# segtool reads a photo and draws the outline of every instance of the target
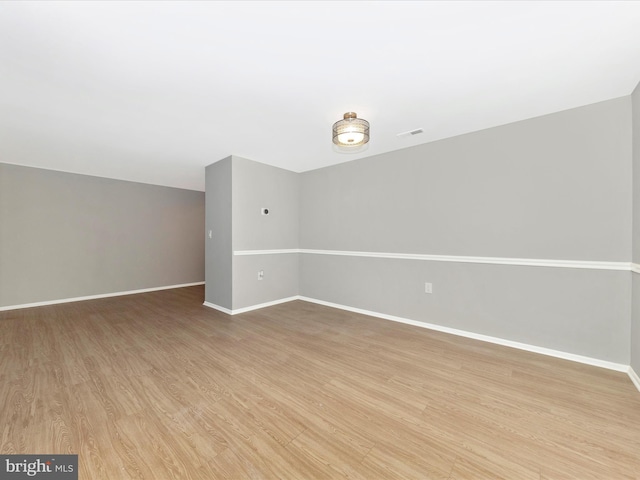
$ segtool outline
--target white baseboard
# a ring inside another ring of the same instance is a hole
[[[380,313],[333,303],[302,296],[298,296],[300,300],[362,314],[437,331],[509,347],[554,357],[622,372],[629,372],[630,367],[626,365],[560,351],[499,338],[452,328]]]
[[[0,307],[0,311],[4,311],[27,308],[28,308],[74,302],[98,299],[112,297],[136,294],[171,289],[187,287],[199,285],[202,285],[206,282],[196,282],[192,283],[182,284],[167,286],[157,287],[142,289],[101,294],[86,296],[61,299],[23,304]]]
[[[637,374],[633,369],[632,367],[629,367],[628,371],[628,375],[635,386],[638,390],[639,392],[640,390],[640,378]]]
[[[215,309],[229,315],[235,315],[296,300],[300,300],[383,319],[455,335],[487,342],[554,357],[622,372],[626,372],[636,388],[640,391],[640,378],[630,366],[560,351],[517,342],[424,322],[362,309],[325,301],[298,295],[233,310],[208,302],[204,302],[204,306]],[[0,311],[5,311],[97,299],[194,286],[202,285],[206,282],[196,282],[192,283],[150,288],[71,298],[0,307]]]
[[[229,315],[233,315],[233,311],[231,310],[213,303],[205,301],[203,304],[204,306],[217,310],[221,312]]]
[[[231,310],[221,306],[208,302],[204,302],[203,305],[217,310],[230,315],[235,315],[243,313],[288,302],[300,299],[300,296],[293,296],[289,297],[251,306]]]
[[[247,307],[242,308],[233,310],[233,315],[247,312],[284,303],[300,299],[299,296],[293,296],[285,298],[264,303]]]
[[[627,365],[584,356],[556,350],[480,334],[424,322],[343,305],[298,295],[270,302],[234,310],[230,310],[207,302],[204,305],[231,315],[248,312],[262,308],[295,300],[300,300],[383,319],[411,325],[432,330],[500,345],[540,354],[621,372],[627,372],[640,391],[640,381],[637,376],[633,378],[633,370]]]

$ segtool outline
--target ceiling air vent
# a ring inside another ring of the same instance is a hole
[[[405,132],[397,134],[397,137],[402,138],[421,134],[425,131],[421,128],[419,128]]]

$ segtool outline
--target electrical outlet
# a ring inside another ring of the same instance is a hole
[[[425,293],[428,294],[432,294],[433,292],[433,290],[432,283],[425,283]]]

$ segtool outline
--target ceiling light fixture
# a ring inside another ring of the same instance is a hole
[[[357,114],[354,112],[346,112],[342,120],[337,121],[333,126],[333,143],[340,147],[359,147],[369,142],[369,122],[363,119],[357,118]]]

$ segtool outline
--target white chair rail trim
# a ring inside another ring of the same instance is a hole
[[[467,263],[526,266],[538,267],[571,268],[628,271],[640,273],[640,265],[628,262],[593,261],[571,260],[492,257],[468,256],[441,255],[421,254],[379,252],[347,251],[306,249],[274,249],[270,250],[244,250],[234,251],[234,256],[261,255],[294,254],[294,253],[303,254],[342,256],[377,258],[408,260]]]

